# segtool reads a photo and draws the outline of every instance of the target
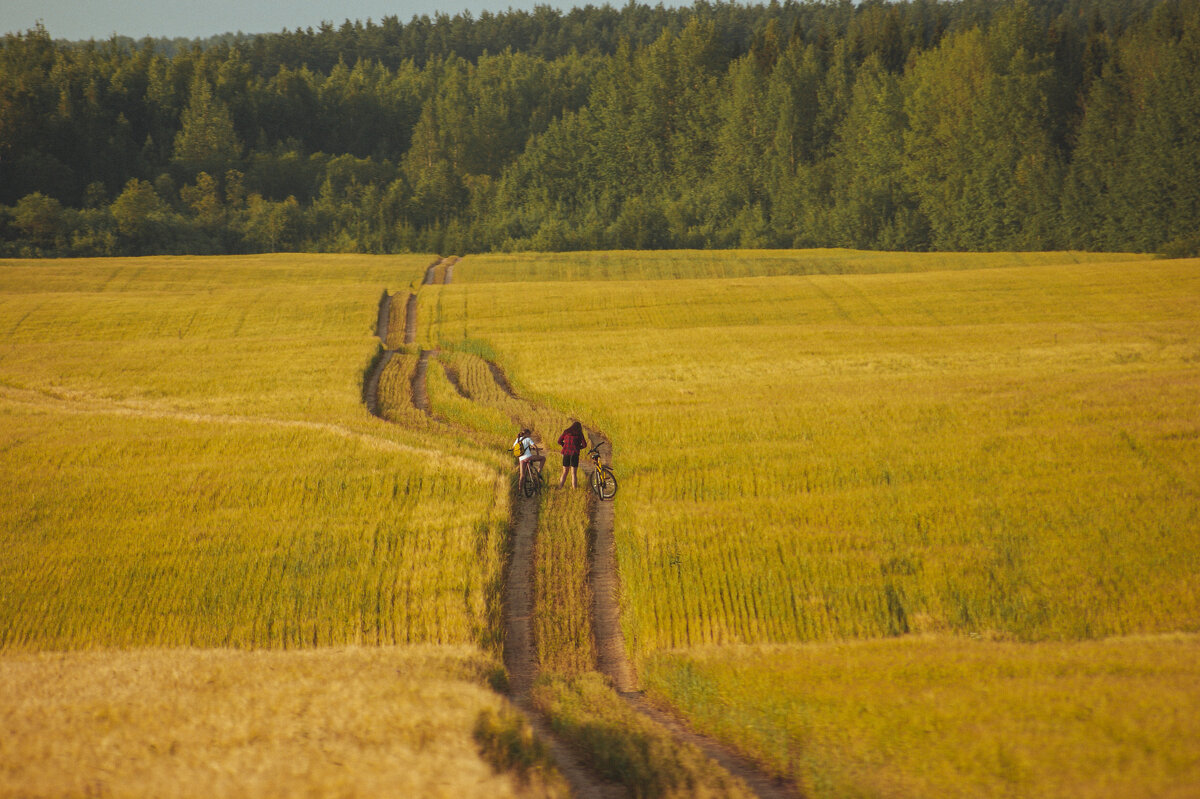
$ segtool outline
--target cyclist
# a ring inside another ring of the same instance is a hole
[[[512,446],[512,450],[518,457],[520,468],[519,488],[523,488],[531,464],[536,463],[543,467],[546,459],[539,451],[531,435],[530,430],[526,428],[520,431]]]
[[[579,463],[579,452],[588,446],[580,421],[575,421],[558,437],[558,443],[561,447],[563,468],[558,487],[563,488],[568,472],[570,468],[573,489],[577,487],[577,471]]]

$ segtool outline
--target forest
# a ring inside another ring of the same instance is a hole
[[[851,247],[864,249],[969,251],[1070,249],[1198,254],[1200,246],[1200,0],[830,0],[747,5],[699,0],[688,7],[628,5],[412,17],[193,41],[60,41],[41,26],[0,39],[0,256],[16,257],[316,251],[382,253],[687,248]]]

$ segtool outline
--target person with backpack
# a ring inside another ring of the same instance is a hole
[[[579,462],[579,453],[588,446],[580,421],[575,421],[558,437],[558,443],[561,448],[563,469],[558,486],[563,488],[569,468],[571,471],[572,487],[577,489],[577,473]]]
[[[523,428],[519,433],[511,448],[514,455],[518,458],[520,471],[519,488],[523,488],[531,464],[535,463],[543,467],[546,460],[545,456],[541,455],[532,437],[529,429]]]

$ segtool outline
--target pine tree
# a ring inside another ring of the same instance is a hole
[[[204,172],[214,175],[223,175],[226,171],[239,165],[242,146],[236,135],[232,116],[227,106],[214,96],[210,85],[202,75],[197,74],[192,83],[189,100],[180,117],[181,127],[174,140],[172,162],[180,167],[189,177]]]

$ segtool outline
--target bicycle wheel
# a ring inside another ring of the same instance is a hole
[[[617,491],[617,481],[613,472],[609,466],[603,466],[593,472],[591,480],[592,489],[601,500],[611,500]]]
[[[526,497],[531,497],[539,491],[541,486],[541,469],[535,466],[529,468],[529,473],[523,485],[523,492]]]

